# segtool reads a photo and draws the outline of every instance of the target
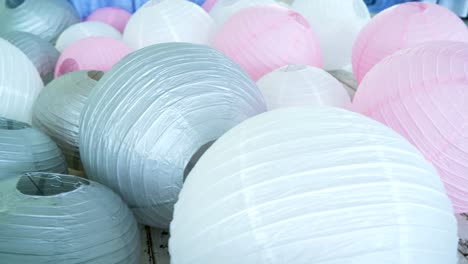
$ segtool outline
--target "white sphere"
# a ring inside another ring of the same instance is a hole
[[[239,11],[246,8],[255,6],[260,5],[274,5],[279,4],[274,0],[219,0],[212,8],[209,13],[214,20],[217,26],[218,27],[222,26],[230,17]]]
[[[128,207],[122,202],[121,198],[103,185],[74,176],[58,174],[38,173],[28,173],[23,175],[0,181],[0,263],[11,264],[46,264],[50,263],[63,264],[118,264],[140,264],[140,246],[139,232],[135,219]]]
[[[269,111],[277,108],[306,105],[317,106],[321,105],[328,106],[332,106],[345,108],[349,107],[351,103],[349,95],[341,83],[328,73],[322,69],[303,65],[287,65],[276,70],[266,75],[257,81],[257,85],[264,97]]]
[[[104,73],[97,71],[76,71],[64,75],[54,80],[45,87],[40,94],[34,106],[33,125],[43,131],[53,139],[58,145],[64,154],[69,168],[80,171],[83,171],[79,153],[79,136],[78,138],[80,116],[90,93]]]
[[[292,9],[302,14],[308,21],[318,36],[324,55],[324,68],[327,70],[334,70],[343,68],[351,64],[352,52],[354,43],[360,31],[370,19],[370,14],[363,0],[295,0],[292,5]]]
[[[211,17],[199,6],[191,2],[184,0],[151,0],[139,9],[130,19],[124,31],[124,40],[130,48],[137,49],[143,48],[150,45],[168,42],[184,42],[209,45],[214,32],[214,23]]]
[[[43,86],[42,80],[38,72],[35,67],[26,55],[6,40],[0,38],[0,116],[11,119],[17,120],[23,122],[31,123],[32,111],[33,105]]]
[[[118,30],[111,26],[102,22],[88,21],[89,22],[84,22],[73,25],[66,29],[59,37],[55,45],[56,49],[61,52],[67,47],[71,44],[79,40],[90,37],[106,37],[118,39],[122,39],[122,35]]]
[[[363,264],[386,263],[411,264],[455,264],[457,260],[457,226],[451,203],[435,170],[414,147],[398,134],[380,123],[358,114],[337,108],[298,107],[276,110],[253,117],[226,133],[207,150],[187,178],[176,205],[169,244],[172,264],[194,263],[213,264],[277,264],[284,263],[307,264],[356,263]]]

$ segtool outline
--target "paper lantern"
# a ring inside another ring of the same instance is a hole
[[[211,9],[209,14],[214,20],[217,26],[221,26],[233,15],[241,10],[249,7],[265,5],[276,5],[277,1],[273,0],[222,0],[216,3]]]
[[[50,42],[54,42],[61,32],[72,24],[79,22],[79,17],[71,5],[65,1],[55,0],[2,0],[4,7],[0,9],[0,35],[10,31],[19,31],[28,32],[38,36]]]
[[[340,0],[295,0],[292,6],[293,10],[297,11],[305,17],[316,33],[323,51],[324,68],[327,70],[336,70],[341,69],[351,64],[352,51],[354,43],[360,31],[370,20],[370,15],[368,10],[362,0],[350,0],[346,1]]]
[[[215,140],[228,130],[244,120],[265,110],[263,98],[252,80],[237,65],[215,50],[203,45],[184,43],[168,43],[156,45],[134,52],[125,58],[105,74],[91,93],[81,118],[80,134],[80,154],[88,177],[104,184],[120,194],[134,212],[139,222],[153,226],[167,228],[172,217],[172,209],[183,183],[184,177],[190,170],[199,155]]]
[[[357,38],[353,51],[353,72],[359,84],[369,70],[381,60],[401,49],[413,47],[426,42],[442,40],[468,42],[468,31],[466,26],[461,19],[447,9],[438,5],[427,3],[405,3],[386,10],[377,15],[366,25]]]
[[[24,122],[30,123],[31,121],[32,109],[34,102],[43,86],[43,83],[36,69],[30,60],[29,60],[24,53],[7,41],[0,38],[0,110],[0,116]]]
[[[79,40],[91,37],[107,37],[116,39],[121,40],[122,36],[118,30],[109,25],[103,23],[101,22],[89,21],[76,24],[66,29],[59,37],[55,45],[55,46],[61,53],[66,48]]]
[[[321,69],[303,65],[287,65],[266,75],[257,82],[257,84],[265,99],[269,111],[277,108],[306,105],[326,105],[346,108],[350,106],[350,98],[347,92],[341,83],[328,73]]]
[[[134,6],[135,11],[138,10],[138,9],[149,1],[152,1],[150,0],[133,0]],[[201,6],[208,1],[202,0],[186,0],[192,2],[200,6]],[[211,0],[207,0],[209,1]]]
[[[378,64],[368,73],[359,87],[352,107],[358,112],[363,113],[387,125],[403,135],[423,153],[436,167],[443,181],[457,213],[468,212],[468,149],[465,128],[468,124],[467,116],[468,112],[466,87],[468,86],[468,44],[457,42],[434,42],[424,44],[415,48],[404,50],[389,57]]]
[[[244,9],[232,16],[219,30],[214,40],[213,46],[224,53],[230,58],[241,66],[254,80],[258,80],[264,75],[280,67],[290,64],[301,64],[320,67],[322,64],[322,55],[318,39],[307,21],[300,14],[283,7],[277,6],[258,6]]]
[[[106,7],[116,7],[121,8],[130,12],[133,12],[134,10],[132,1],[128,0],[68,0],[73,6],[76,10],[82,19],[87,17],[94,11],[101,8]]]
[[[92,70],[107,71],[116,63],[125,56],[130,53],[130,49],[121,40],[105,37],[92,37],[80,40],[67,47],[62,53],[57,63],[55,71],[55,78],[67,73],[80,70]]]
[[[42,264],[49,263],[65,263],[69,264],[88,263],[117,263],[140,264],[140,246],[139,233],[135,219],[131,212],[118,196],[103,185],[74,176],[58,174],[38,173],[29,173],[21,176],[6,180],[0,181],[0,194],[2,198],[0,205],[0,257],[4,263]]]
[[[114,7],[104,7],[106,8],[101,8],[94,11],[91,15],[87,17],[86,21],[96,21],[105,23],[112,26],[120,32],[123,33],[125,27],[131,15],[129,12],[123,9]]]
[[[67,169],[63,155],[57,146],[48,136],[36,129],[31,127],[25,123],[0,117],[0,144],[1,148],[0,155],[0,179],[17,176],[26,172],[46,172],[67,173]]]
[[[102,76],[104,72],[96,71],[78,71],[66,74],[56,79],[44,88],[36,101],[33,116],[33,125],[48,134],[58,145],[64,154],[69,168],[79,171],[83,171],[79,153],[79,136],[78,138],[80,116],[89,95],[92,90]]]
[[[218,1],[219,0],[207,0],[203,3],[202,7],[205,11],[210,12],[213,7]]]
[[[3,35],[2,37],[21,50],[30,60],[32,62],[39,73],[42,80],[45,84],[49,83],[53,79],[55,66],[60,54],[54,47],[54,46],[45,40],[35,35],[29,33],[16,31],[12,31]]]
[[[169,244],[172,264],[192,263],[252,264],[257,263],[293,263],[297,264],[360,263],[438,264],[443,263],[455,264],[457,259],[457,226],[450,203],[435,170],[414,147],[390,129],[361,115],[336,108],[319,108],[302,107],[275,110],[250,119],[229,131],[208,149],[187,178],[176,205]]]
[[[185,0],[152,0],[147,3],[131,17],[124,32],[124,40],[132,49],[138,49],[155,44],[169,42],[186,42],[200,44],[209,44],[214,30],[214,23],[210,16],[205,11],[195,4]]]

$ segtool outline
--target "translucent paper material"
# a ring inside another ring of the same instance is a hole
[[[215,48],[221,51],[247,71],[254,80],[258,80],[264,75],[280,67],[290,64],[301,64],[320,67],[322,66],[322,54],[319,42],[314,32],[304,17],[299,14],[286,8],[278,6],[258,6],[244,9],[232,16],[219,30],[214,40],[213,45]]]
[[[331,75],[322,69],[301,65],[287,65],[266,75],[257,82],[257,84],[265,99],[269,111],[277,108],[307,105],[314,106],[325,105],[346,108],[350,106],[350,97],[342,84]]]
[[[43,86],[43,83],[35,67],[25,54],[6,40],[0,38],[0,116],[24,122],[31,123],[32,109],[34,102]]]
[[[5,6],[0,9],[0,36],[9,31],[21,31],[31,33],[53,43],[62,31],[73,24],[79,22],[79,18],[78,15],[71,5],[65,1],[61,0],[2,0],[0,4]]]
[[[92,92],[82,115],[80,131],[80,152],[85,169],[89,177],[110,187],[121,195],[136,215],[139,222],[153,226],[167,228],[172,217],[173,206],[176,201],[184,179],[193,164],[192,157],[197,157],[215,140],[231,128],[244,120],[266,110],[262,98],[252,79],[234,63],[215,50],[203,45],[197,45],[185,43],[170,43],[156,45],[134,52],[125,58],[104,75]]]
[[[116,7],[124,9],[130,12],[134,11],[133,1],[129,0],[68,0],[73,6],[76,10],[82,19],[87,17],[94,11],[100,8],[107,7]]]
[[[152,0],[133,0],[134,5],[134,9],[135,11],[137,10],[146,3]],[[186,0],[192,2],[200,6],[207,2],[211,0],[204,1],[206,0]]]
[[[423,153],[437,168],[457,213],[468,212],[468,143],[466,139],[466,127],[468,123],[468,95],[466,91],[468,84],[468,44],[455,42],[433,42],[411,49],[401,51],[386,59],[374,67],[360,85],[354,100],[354,109],[371,117],[387,125],[403,135]]]
[[[210,11],[210,15],[214,20],[218,27],[222,26],[230,17],[241,10],[245,8],[262,5],[276,5],[276,0],[221,0],[216,3]]]
[[[116,39],[121,40],[122,36],[118,30],[111,26],[100,22],[93,21],[89,21],[76,24],[66,29],[59,37],[55,45],[55,46],[61,53],[66,48],[77,41],[83,39],[91,37],[107,37]]]
[[[354,43],[360,31],[370,20],[370,15],[366,6],[362,0],[295,0],[292,5],[292,8],[303,15],[308,21],[314,30],[318,37],[323,51],[324,68],[327,70],[334,70],[341,69],[351,64],[352,51]]]
[[[31,128],[28,124],[13,120],[2,118],[0,116],[0,147],[2,151],[0,153],[0,179],[17,176],[26,172],[46,172],[67,173],[67,169],[63,155],[55,143],[46,135],[35,128]]]
[[[54,47],[54,46],[45,40],[35,35],[29,33],[16,31],[12,31],[3,35],[2,37],[21,50],[30,60],[32,62],[39,73],[41,78],[45,84],[49,83],[53,79],[55,66],[60,54]]]
[[[401,49],[412,47],[426,42],[442,40],[468,42],[468,31],[466,26],[463,21],[447,9],[438,5],[427,3],[405,3],[386,10],[376,15],[360,33],[353,49],[353,72],[359,84],[369,70],[381,60]]]
[[[261,264],[272,263],[319,264],[342,263],[455,264],[457,260],[457,226],[450,202],[434,169],[414,147],[390,129],[358,114],[335,108],[315,108],[303,107],[276,110],[251,118],[228,132],[208,149],[187,178],[176,205],[169,244],[172,264],[194,263],[215,264]]]
[[[186,42],[200,44],[208,44],[211,40],[214,30],[214,23],[211,17],[200,7],[195,4],[185,0],[152,0],[147,3],[131,17],[124,32],[124,40],[132,49],[138,49],[155,44],[169,42]]]
[[[129,19],[130,19],[131,13],[123,9],[114,7],[104,7],[106,8],[101,8],[94,11],[86,20],[89,21],[93,21],[102,22],[106,24],[110,25],[116,29],[122,34]]]
[[[74,42],[63,51],[57,63],[55,71],[55,78],[67,73],[82,70],[92,70],[107,71],[116,63],[125,56],[130,53],[130,50],[125,43],[117,39],[105,37],[91,37]]]
[[[205,11],[210,12],[213,7],[218,1],[219,0],[206,0],[202,6],[202,7]]]
[[[92,264],[140,264],[140,246],[139,233],[135,219],[131,212],[118,196],[103,185],[77,177],[68,175],[39,173],[31,173],[7,180],[0,181],[0,192],[2,199],[0,203],[0,250],[0,258],[3,263],[39,264],[56,263],[79,264],[83,263]]]
[[[64,154],[69,168],[80,171],[83,171],[79,153],[79,136],[78,138],[80,116],[89,95],[103,74],[103,72],[93,71],[78,71],[63,75],[45,87],[39,96],[35,104],[33,119],[33,125],[48,134],[58,145]]]

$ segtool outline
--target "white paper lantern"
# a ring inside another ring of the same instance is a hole
[[[3,35],[2,37],[18,48],[29,58],[36,68],[45,84],[49,83],[53,79],[54,75],[55,65],[58,59],[60,54],[54,47],[54,46],[47,41],[37,36],[26,32],[12,31]]]
[[[79,22],[79,16],[73,8],[67,1],[61,0],[0,0],[0,5],[4,5],[0,10],[0,35],[10,31],[21,31],[31,33],[53,43],[62,31],[71,25]]]
[[[237,12],[245,8],[260,5],[275,5],[278,3],[274,0],[219,0],[212,8],[209,13],[214,20],[217,26],[218,27],[222,26],[229,18]]]
[[[275,110],[250,119],[229,131],[208,149],[187,178],[176,205],[169,244],[171,263],[238,264],[286,263],[305,264],[356,263],[363,264],[386,263],[411,264],[455,264],[457,260],[457,229],[452,207],[437,173],[418,151],[403,138],[382,124],[355,113],[336,108],[319,108],[301,107]]]
[[[122,39],[122,36],[118,30],[111,26],[101,22],[89,21],[72,25],[63,32],[59,37],[55,45],[56,48],[61,52],[67,47],[71,44],[79,40],[90,37],[106,37],[118,39]]]
[[[361,0],[295,0],[292,5],[293,10],[298,12],[305,16],[317,35],[324,53],[324,68],[327,70],[334,70],[343,68],[351,64],[352,52],[354,43],[360,31],[370,19],[370,15],[365,3]]]
[[[35,67],[25,54],[6,40],[0,38],[0,116],[24,122],[31,123],[32,109],[35,100],[43,87],[43,83]]]
[[[112,264],[116,263],[129,264],[140,264],[140,242],[137,224],[131,212],[118,196],[106,187],[94,182],[70,175],[38,173],[31,173],[0,182],[0,258],[0,262],[12,264],[44,264],[48,263],[79,264]]]
[[[79,136],[78,138],[80,116],[86,102],[90,93],[104,73],[99,71],[78,71],[61,76],[53,81],[43,89],[35,104],[33,118],[33,125],[48,134],[58,145],[64,154],[69,168],[80,171],[83,171],[79,153]]]
[[[259,80],[257,84],[265,99],[268,109],[272,110],[277,108],[307,105],[319,105],[340,107],[345,108],[349,107],[351,102],[348,94],[342,84],[331,75],[322,69],[303,65],[287,65],[276,70],[266,75]]]
[[[35,128],[31,128],[28,124],[0,117],[0,179],[15,176],[27,172],[44,172],[67,173],[67,169],[63,155],[55,143],[46,135]]]
[[[124,31],[124,41],[128,44],[130,48],[138,49],[155,44],[169,42],[184,42],[200,44],[209,44],[214,33],[214,23],[211,17],[199,6],[189,1],[183,0],[151,0],[139,9],[130,19]]]
[[[176,201],[186,175],[199,155],[215,140],[231,128],[244,120],[265,110],[263,99],[255,84],[239,66],[217,51],[207,46],[184,43],[166,43],[152,46],[135,52],[127,56],[103,76],[91,93],[82,115],[80,127],[80,154],[88,177],[110,187],[120,194],[134,212],[141,223],[153,226],[167,228],[172,217],[173,205]]]

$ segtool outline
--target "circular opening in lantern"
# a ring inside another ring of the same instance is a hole
[[[28,124],[18,121],[5,118],[0,118],[0,129],[3,130],[19,130],[27,128],[28,128],[32,127]]]
[[[211,141],[201,146],[192,156],[189,162],[185,168],[184,173],[184,182],[185,180],[198,161],[201,157],[215,141]]]
[[[59,71],[59,75],[62,75],[71,72],[77,71],[79,70],[79,66],[77,61],[71,58],[68,58],[67,60],[66,58],[60,66]]]
[[[288,65],[280,69],[280,71],[285,72],[295,72],[304,70],[308,67],[304,65]]]
[[[366,19],[368,18],[368,11],[366,7],[362,2],[362,0],[355,0],[353,3],[353,7],[355,12],[358,16],[358,17]]]
[[[18,7],[24,3],[26,1],[24,0],[6,0],[6,7],[12,9],[14,9]]]
[[[153,6],[166,0],[153,0],[149,2],[142,7],[147,8],[148,8]]]
[[[308,22],[302,15],[298,13],[293,11],[289,11],[289,17],[290,17],[305,28],[309,28],[310,26]]]
[[[87,75],[88,75],[89,78],[94,80],[97,81],[98,81],[103,77],[104,73],[105,72],[99,71],[89,71]]]
[[[428,5],[424,3],[420,2],[410,2],[412,3],[407,3],[407,5],[413,6],[417,8],[419,8],[417,9],[421,12],[427,11],[426,10],[428,7]]]
[[[43,173],[27,173],[22,175],[18,181],[16,187],[18,191],[25,195],[36,196],[54,196],[59,194],[68,193],[78,189],[84,185],[89,185],[90,182],[82,178],[74,176],[68,175],[57,174]]]

